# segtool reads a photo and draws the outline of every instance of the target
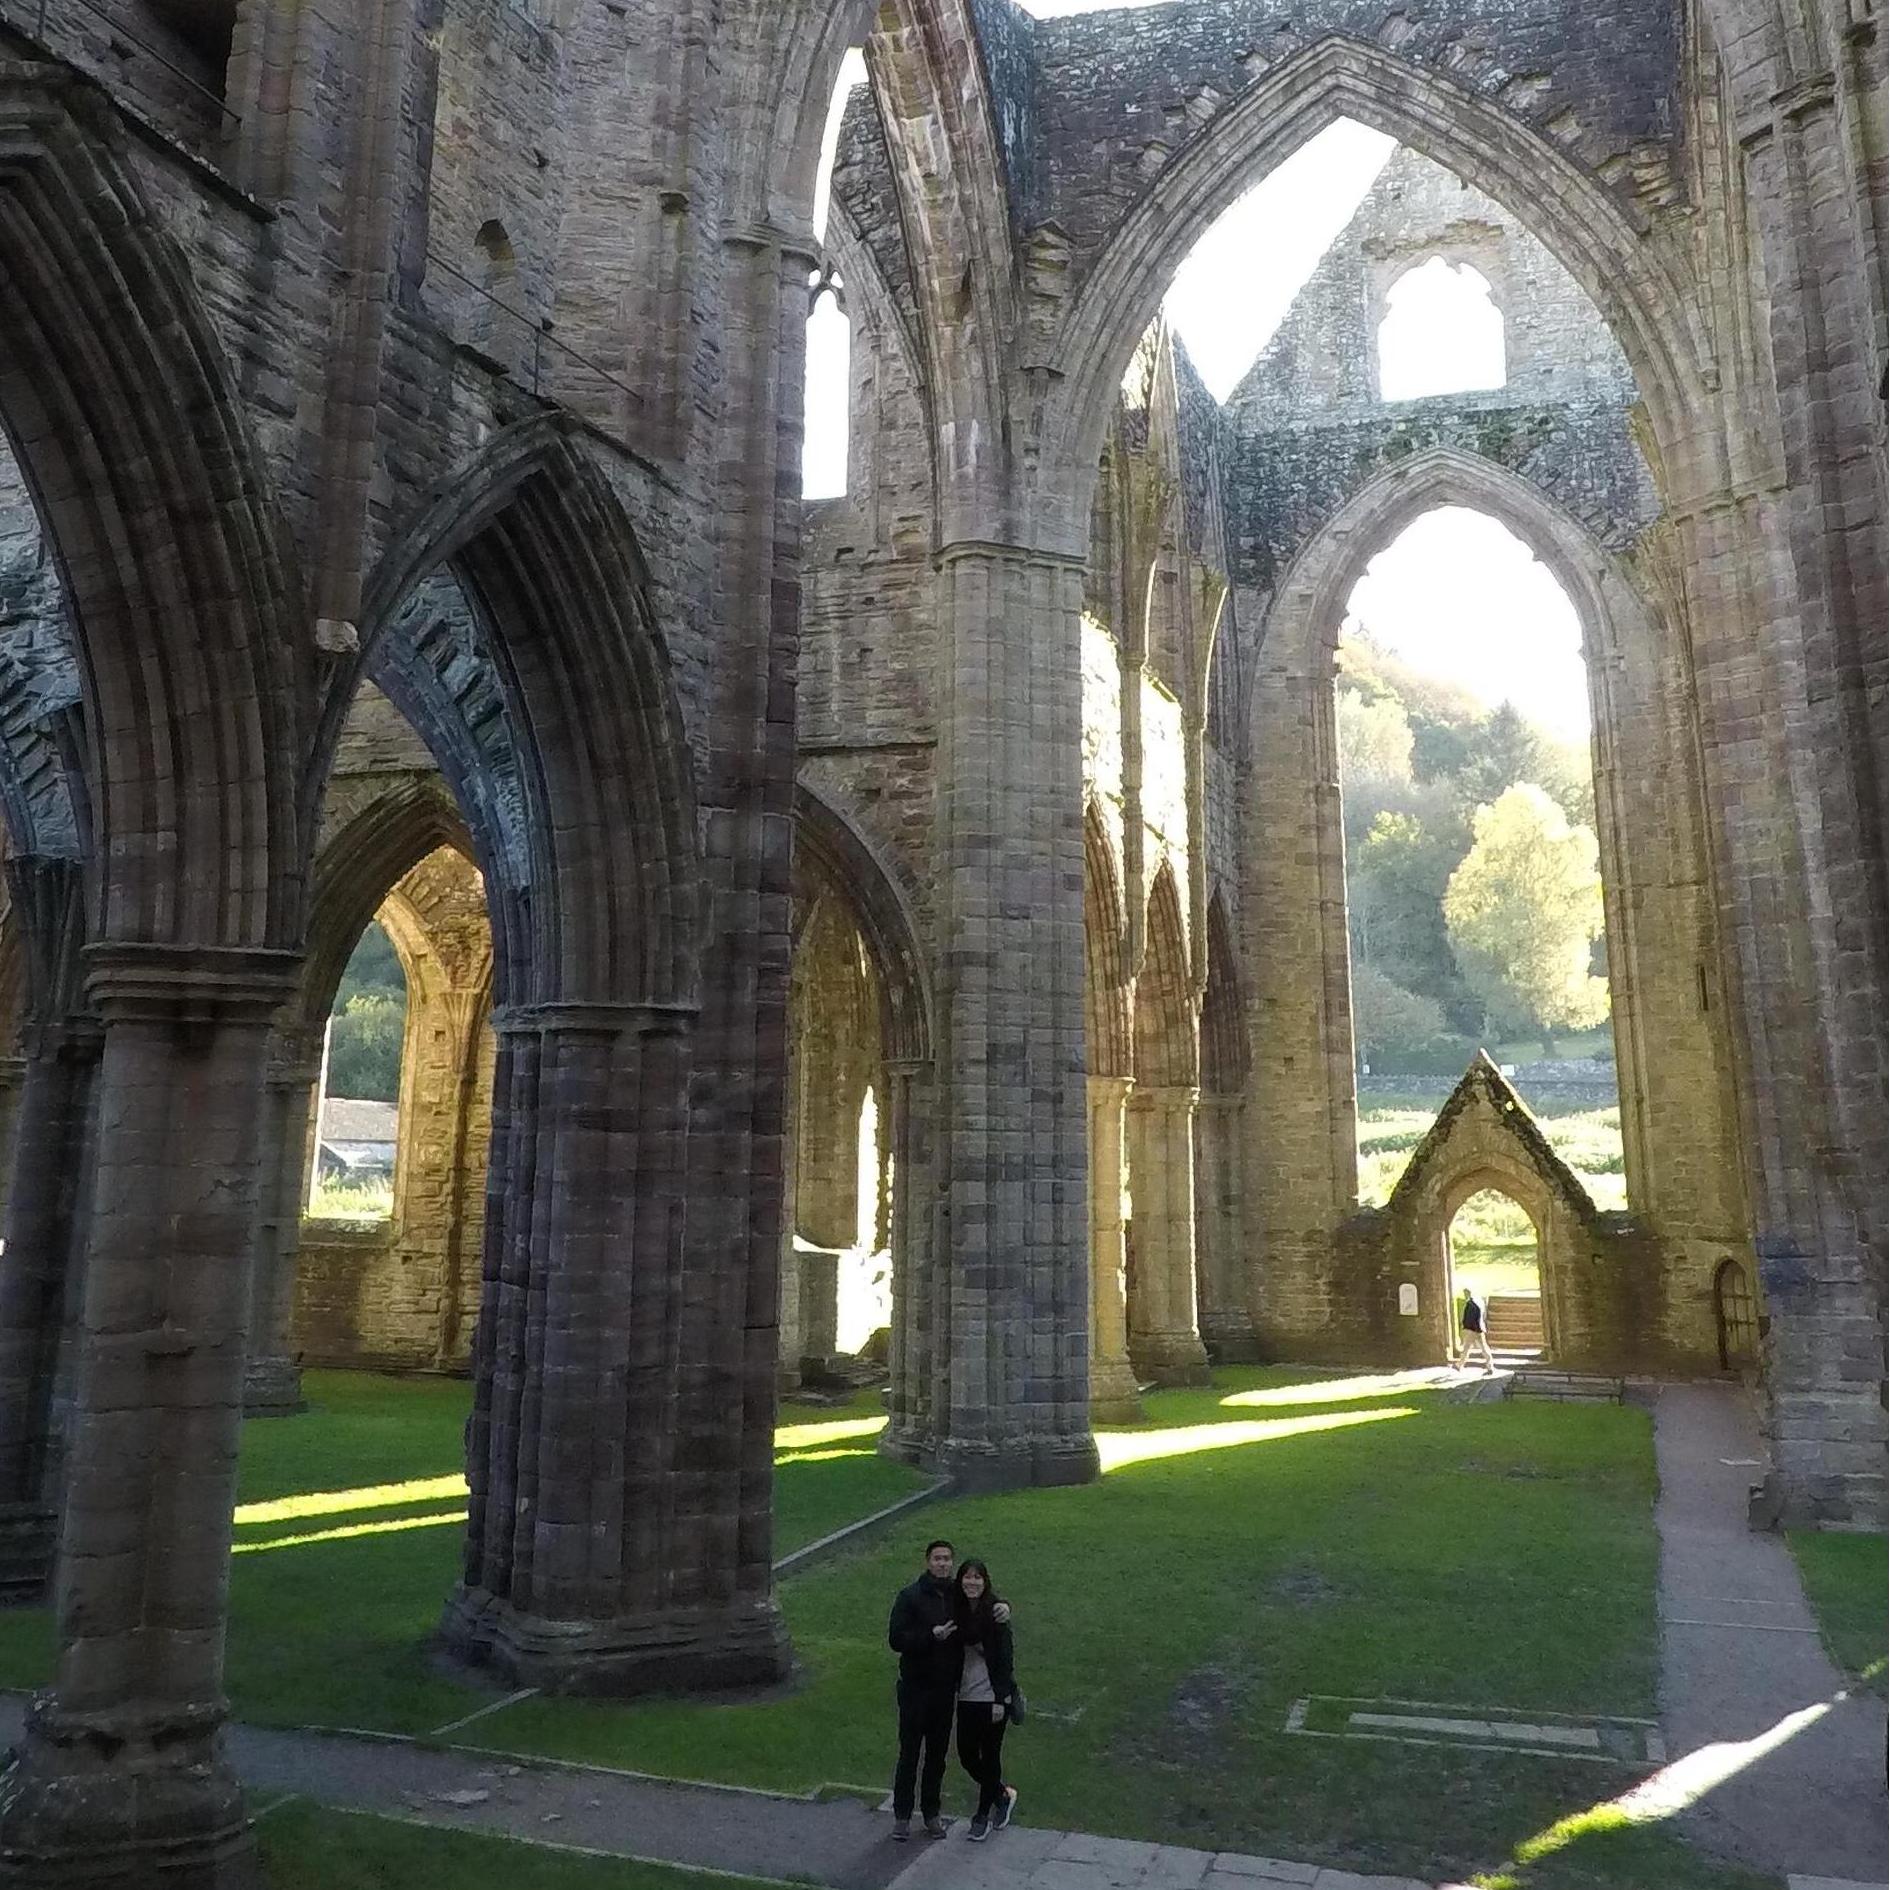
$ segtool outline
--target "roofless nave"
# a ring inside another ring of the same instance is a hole
[[[1435,1341],[1434,1219],[1492,1173],[1529,1198],[1565,1352],[1639,1370],[1713,1370],[1713,1291],[1729,1261],[1761,1299],[1774,1502],[1795,1519],[1882,1517],[1884,1035],[1881,42],[1873,3],[1211,0],[1038,23],[1004,0],[371,0],[360,10],[281,0],[5,0],[0,25],[0,417],[7,438],[0,742],[16,1131],[0,1292],[0,1580],[28,1595],[60,1567],[59,1676],[0,1799],[0,1855],[26,1885],[236,1882],[246,1827],[217,1743],[225,1568],[240,1408],[293,1402],[295,1351],[399,1340],[476,1374],[464,1579],[442,1605],[448,1642],[522,1681],[610,1692],[771,1676],[787,1654],[770,1587],[770,1429],[788,1312],[790,1364],[813,1308],[783,1214],[845,1224],[833,1120],[788,1098],[875,1099],[892,1283],[892,1447],[984,1486],[1092,1476],[1092,1411],[1219,1354],[1394,1359]],[[1463,1099],[1402,1210],[1359,1216],[1329,655],[1350,583],[1406,520],[1446,502],[1493,512],[1564,581],[1587,637],[1633,1216],[1589,1218],[1487,1088]],[[1463,215],[1381,232],[1344,304],[1364,325],[1409,259],[1474,262],[1512,327],[1506,388],[1396,407],[1338,373],[1371,350],[1327,308],[1217,410],[1155,318],[1175,267],[1238,195],[1339,116],[1380,129],[1463,186]],[[334,1260],[295,1252],[317,1031],[353,938],[392,894],[434,1018],[432,1170],[400,1251],[356,1263],[353,1327],[335,1325]],[[803,512],[798,477],[809,282],[841,279],[855,336],[849,496]],[[843,55],[863,42],[872,91],[843,127],[826,248],[811,223],[819,144]],[[1133,1292],[1123,1288],[1123,1175],[1135,1205]]]

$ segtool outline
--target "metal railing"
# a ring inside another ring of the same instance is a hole
[[[530,392],[542,398],[548,397],[543,390],[544,356],[547,348],[581,365],[627,398],[633,412],[642,409],[643,397],[619,377],[576,348],[556,336],[549,317],[534,317],[510,304],[484,284],[473,279],[436,252],[428,252],[429,268],[437,268],[470,290],[511,321],[530,331],[532,338]]]
[[[138,34],[96,0],[56,0],[60,9],[81,8],[103,24],[114,39],[123,41],[153,59],[189,89],[216,109],[220,131],[224,124],[240,126],[242,118],[221,95]],[[42,45],[47,45],[47,23],[55,0],[33,0],[31,36]],[[25,0],[0,0],[0,19],[24,31]]]

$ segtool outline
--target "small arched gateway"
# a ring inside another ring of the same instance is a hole
[[[1521,1208],[1536,1232],[1545,1354],[1562,1370],[1655,1370],[1673,1362],[1661,1354],[1667,1273],[1657,1241],[1629,1215],[1598,1210],[1577,1177],[1555,1152],[1521,1097],[1486,1054],[1479,1052],[1417,1148],[1385,1206],[1352,1217],[1337,1243],[1332,1296],[1335,1331],[1356,1332],[1379,1358],[1404,1364],[1442,1363],[1454,1336],[1450,1228],[1463,1204],[1484,1190],[1501,1193]]]

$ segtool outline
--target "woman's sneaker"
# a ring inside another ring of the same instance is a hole
[[[1016,1788],[1006,1787],[1003,1796],[994,1809],[991,1820],[992,1826],[997,1829],[1006,1828],[1010,1822],[1018,1794]]]
[[[989,1834],[990,1824],[985,1816],[977,1815],[970,1821],[967,1835],[970,1841],[977,1842],[985,1841]]]
[[[910,1841],[910,1818],[894,1818],[891,1834],[893,1841],[904,1842]]]

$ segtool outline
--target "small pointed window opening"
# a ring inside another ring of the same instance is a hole
[[[1379,391],[1384,400],[1400,400],[1504,387],[1507,376],[1504,320],[1488,280],[1472,265],[1435,255],[1398,277],[1386,295],[1386,311],[1378,329]]]
[[[830,265],[809,277],[810,305],[807,333],[802,494],[807,501],[843,497],[848,489],[851,376],[850,324],[844,304],[845,285]]]

